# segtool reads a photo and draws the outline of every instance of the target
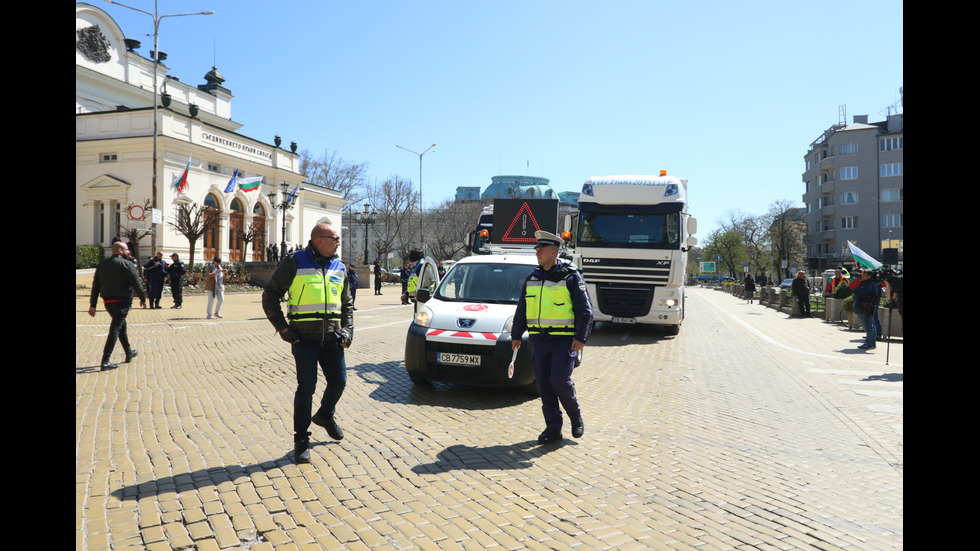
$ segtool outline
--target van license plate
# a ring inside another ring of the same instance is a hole
[[[447,353],[437,353],[437,361],[442,364],[452,365],[473,366],[480,366],[480,356],[478,355]]]
[[[612,320],[615,323],[631,324],[635,324],[637,320],[633,317],[613,317]]]

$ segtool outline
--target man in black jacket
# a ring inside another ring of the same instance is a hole
[[[811,313],[809,295],[809,287],[804,270],[799,270],[797,276],[792,282],[791,290],[797,301],[801,316],[804,317],[811,317]]]
[[[187,271],[186,266],[179,258],[177,253],[171,254],[171,263],[166,268],[168,276],[169,274],[171,291],[174,302],[172,309],[182,309],[182,296],[183,278]]]
[[[345,435],[334,419],[335,408],[346,387],[345,349],[349,347],[353,336],[353,307],[345,267],[336,254],[340,239],[339,233],[329,224],[317,224],[312,231],[309,246],[283,259],[265,287],[262,296],[263,309],[279,336],[290,344],[296,365],[297,387],[294,399],[294,460],[298,463],[310,462],[309,427],[312,422],[326,429],[332,439],[341,440]],[[313,395],[316,387],[317,363],[322,369],[327,385],[317,412],[311,416]],[[288,319],[283,315],[280,302],[288,291]]]
[[[101,371],[119,367],[109,361],[117,340],[122,343],[125,354],[125,362],[130,362],[137,354],[137,349],[131,348],[128,338],[126,323],[126,318],[131,307],[134,291],[139,295],[141,308],[146,308],[146,295],[135,264],[127,258],[128,249],[125,243],[117,242],[112,245],[112,256],[101,262],[96,269],[90,300],[89,316],[95,317],[98,298],[102,297],[105,307],[111,318],[109,330],[101,362]]]

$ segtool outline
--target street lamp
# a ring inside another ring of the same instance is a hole
[[[437,145],[434,143],[421,153],[418,153],[396,144],[396,147],[417,155],[419,158],[419,187],[420,195],[419,199],[420,209],[419,230],[421,246],[423,254],[425,248],[424,244],[423,221],[422,187],[422,158],[425,154],[430,153],[432,148]]]
[[[369,231],[369,227],[376,223],[377,213],[370,211],[370,204],[365,204],[363,212],[358,214],[357,222],[365,225],[364,263],[366,267],[368,263]]]
[[[286,253],[286,243],[285,239],[286,225],[286,212],[294,207],[296,203],[296,195],[299,190],[297,185],[292,192],[289,191],[287,182],[283,181],[280,185],[282,197],[281,201],[277,205],[276,200],[277,192],[274,190],[267,195],[272,209],[281,211],[280,217],[282,222],[281,227],[280,259],[284,257]]]
[[[162,15],[158,15],[157,0],[154,0],[154,12],[152,13],[111,0],[106,0],[106,2],[149,15],[153,18],[154,26],[154,46],[152,54],[153,60],[153,119],[152,184],[151,209],[157,210],[157,178],[158,124],[157,120],[158,112],[158,72],[157,67],[160,60],[159,43],[159,28],[162,18],[196,15],[212,15],[214,11]],[[156,251],[156,233],[152,232],[151,250]]]

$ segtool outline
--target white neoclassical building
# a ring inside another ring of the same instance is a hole
[[[313,225],[324,221],[341,229],[344,201],[338,192],[308,183],[299,171],[300,160],[294,142],[284,150],[277,135],[271,145],[237,132],[243,125],[231,119],[231,94],[217,68],[202,68],[204,82],[196,86],[170,76],[163,57],[155,69],[159,101],[154,125],[154,65],[152,47],[124,37],[123,31],[105,11],[86,3],[76,3],[76,244],[108,246],[121,227],[140,229],[143,236],[139,242],[141,261],[156,251],[177,252],[187,262],[189,250],[187,239],[168,225],[180,203],[210,206],[210,214],[220,217],[220,227],[196,243],[195,262],[217,256],[226,261],[262,261],[268,244],[305,245]],[[283,189],[298,190],[291,209],[278,209]],[[237,170],[238,181],[262,177],[262,184],[254,190],[238,184],[227,190]],[[238,229],[256,228],[256,239],[244,250]],[[181,191],[173,184],[187,169],[187,183]]]

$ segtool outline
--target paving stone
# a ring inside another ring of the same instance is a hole
[[[292,458],[292,402],[296,377],[288,347],[272,333],[257,293],[228,293],[221,320],[204,320],[204,296],[188,295],[182,310],[132,310],[128,320],[130,336],[141,355],[116,370],[100,373],[97,364],[109,319],[103,310],[89,318],[85,292],[76,294],[76,548],[170,550],[179,548],[276,550],[298,549],[671,549],[817,549],[894,550],[903,549],[903,339],[897,339],[868,353],[855,350],[864,334],[816,319],[801,319],[709,289],[687,289],[688,313],[679,336],[645,328],[599,324],[587,346],[586,361],[574,374],[587,425],[586,437],[540,447],[535,440],[543,425],[539,400],[516,391],[441,384],[413,385],[404,370],[402,354],[411,311],[392,295],[358,297],[355,341],[347,352],[348,386],[336,412],[347,437],[334,442],[314,425],[312,464],[296,465]]]

